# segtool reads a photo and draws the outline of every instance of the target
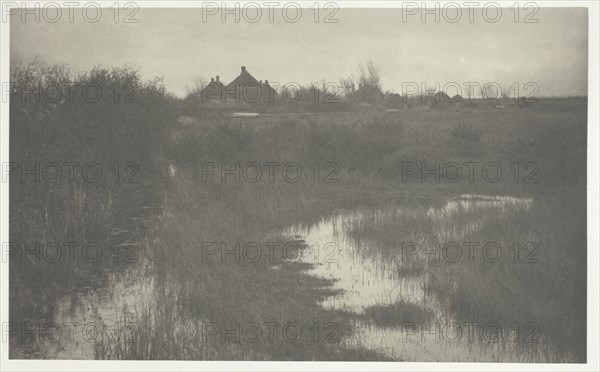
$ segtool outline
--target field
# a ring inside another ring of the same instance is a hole
[[[425,110],[410,108],[391,113],[375,105],[285,116],[281,108],[250,118],[232,118],[227,114],[190,111],[185,103],[168,95],[158,82],[142,82],[136,74],[128,70],[96,71],[82,78],[92,81],[131,81],[139,87],[139,103],[115,104],[110,97],[94,104],[30,104],[11,97],[11,161],[30,166],[52,162],[96,162],[108,170],[111,164],[135,164],[134,183],[116,182],[114,177],[91,183],[80,177],[60,182],[25,182],[13,175],[10,186],[10,233],[12,242],[23,242],[10,255],[10,318],[16,325],[11,336],[11,358],[183,359],[248,360],[404,360],[408,358],[373,345],[366,334],[374,327],[394,329],[406,322],[426,322],[436,316],[463,322],[533,323],[543,344],[532,353],[527,344],[490,357],[505,361],[525,360],[582,362],[586,359],[586,176],[587,98],[544,99],[525,108],[512,104],[500,109],[484,102],[454,110]],[[354,251],[382,264],[399,261],[401,242],[414,241],[431,247],[437,242],[495,242],[504,247],[534,242],[538,249],[534,261],[524,262],[530,252],[516,258],[507,247],[503,260],[429,264],[419,261],[395,265],[393,283],[408,283],[416,277],[424,296],[417,303],[398,298],[354,308],[351,301],[341,306],[324,306],[329,300],[344,297],[341,280],[310,274],[322,266],[299,258],[308,247],[311,228],[324,221],[327,229],[340,211],[360,212],[360,216],[341,220],[339,229]],[[33,321],[76,321],[82,318],[126,322],[124,333],[104,330],[85,342],[88,347],[24,340],[20,325]],[[126,262],[106,253],[98,262],[32,259],[21,247],[35,242],[43,246],[51,242],[94,242],[114,254],[113,247],[136,247],[136,261]],[[238,242],[275,247],[255,260],[232,249]],[[305,336],[275,333],[275,342],[267,336],[267,324],[299,324]],[[131,173],[124,167],[120,180]],[[101,289],[109,294],[95,298]]]

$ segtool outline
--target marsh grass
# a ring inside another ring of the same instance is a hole
[[[534,322],[537,326],[536,336],[562,353],[578,360],[584,359],[585,325],[585,276],[576,274],[577,270],[585,272],[583,225],[575,219],[561,222],[560,203],[546,200],[528,202],[479,202],[467,199],[449,203],[441,208],[408,208],[390,212],[350,224],[347,235],[361,243],[360,247],[369,255],[376,254],[396,262],[399,276],[422,276],[427,291],[449,306],[450,311],[461,321],[488,322],[492,320],[505,324]],[[369,315],[391,326],[398,315],[412,311],[408,308],[396,310],[396,305],[369,309]],[[483,250],[476,250],[472,260],[467,255],[465,242],[478,242],[481,247],[490,241],[501,246],[502,256],[496,260],[495,255],[483,257]],[[463,244],[461,259],[456,262],[444,260],[440,247],[448,243]],[[417,243],[421,256],[404,256],[407,260],[402,260],[401,242]],[[573,195],[568,205],[570,212],[584,201]],[[412,312],[418,316],[422,310],[417,306],[413,306]],[[426,252],[438,252],[436,257],[422,255]],[[524,246],[531,241],[536,246]],[[519,246],[517,256],[515,243]],[[579,280],[568,280],[569,276]]]
[[[528,241],[533,230],[545,255],[535,268],[510,264],[457,265],[429,270],[430,290],[449,298],[456,313],[476,317],[487,311],[496,316],[535,318],[550,332],[565,334],[563,347],[580,351],[575,360],[581,360],[585,342],[585,104],[568,102],[559,109],[466,110],[461,112],[425,112],[409,110],[391,114],[370,109],[282,118],[275,115],[255,121],[236,121],[221,115],[193,110],[196,117],[181,121],[183,103],[169,95],[158,79],[145,83],[134,69],[96,69],[76,77],[64,66],[49,66],[36,60],[32,65],[11,65],[11,81],[22,87],[26,83],[96,82],[108,93],[115,84],[132,83],[138,93],[138,104],[119,104],[109,94],[99,103],[36,104],[19,100],[19,92],[11,97],[11,161],[29,165],[54,161],[100,162],[105,169],[115,161],[133,161],[141,167],[138,184],[68,182],[60,184],[19,182],[13,177],[10,184],[10,238],[19,242],[98,242],[104,244],[136,244],[142,247],[143,280],[152,280],[153,290],[145,301],[123,310],[139,342],[126,344],[126,338],[107,335],[96,345],[95,358],[122,359],[278,359],[286,360],[385,359],[384,355],[356,343],[288,342],[263,343],[199,342],[201,322],[337,322],[340,338],[352,340],[353,319],[347,312],[323,310],[318,301],[334,294],[331,282],[306,275],[307,266],[296,262],[202,262],[201,242],[290,241],[278,231],[296,223],[310,223],[338,208],[374,207],[398,203],[443,204],[449,196],[467,193],[536,197],[532,209],[501,217],[493,210],[480,211],[476,216],[465,210],[435,223],[422,212],[379,218],[351,228],[352,237],[377,241],[376,249],[393,258],[399,239],[424,239],[424,245],[434,242],[451,225],[477,219],[481,229],[467,238]],[[89,264],[42,264],[10,257],[10,320],[53,319],[52,300],[115,272],[138,269],[105,261]],[[515,162],[538,162],[541,182],[528,185],[505,176],[499,183],[442,183],[401,182],[402,162],[470,161],[496,161],[505,169]],[[225,183],[201,180],[201,162],[299,162],[305,167],[333,162],[339,167],[338,183],[315,182],[308,177],[299,182]],[[421,269],[415,263],[405,274],[418,275]],[[178,168],[173,178],[166,172],[170,164]],[[378,309],[377,314],[387,314],[390,309]]]

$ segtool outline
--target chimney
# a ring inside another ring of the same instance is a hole
[[[264,82],[261,80],[258,82],[261,84]]]
[[[219,75],[216,76],[216,81],[219,82],[220,80]]]
[[[211,78],[211,83],[214,82],[214,78]]]
[[[268,84],[268,80],[265,80],[265,84]]]
[[[241,68],[241,72],[244,73],[246,72],[246,66],[242,66]]]

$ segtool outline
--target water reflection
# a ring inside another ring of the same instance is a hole
[[[31,338],[22,337],[18,338],[19,345],[11,349],[11,358],[68,359],[96,359],[98,347],[110,347],[110,343],[117,344],[116,339],[132,337],[133,320],[137,305],[147,302],[152,295],[153,282],[150,276],[140,280],[139,272],[130,271],[123,273],[110,273],[107,278],[107,282],[99,280],[93,287],[81,288],[57,300],[53,305],[52,320],[39,320],[35,322],[28,322]],[[110,351],[104,351],[105,356]]]
[[[463,237],[484,225],[486,213],[503,218],[508,213],[528,212],[533,200],[510,197],[492,197],[477,195],[462,195],[439,207],[407,207],[337,213],[310,226],[295,226],[290,229],[291,234],[302,236],[310,248],[304,252],[303,261],[316,264],[309,270],[309,274],[333,280],[335,289],[340,290],[340,294],[328,298],[321,303],[325,308],[348,311],[358,315],[355,333],[345,342],[351,345],[359,345],[382,352],[398,360],[411,361],[434,361],[539,362],[564,361],[543,341],[524,345],[521,338],[522,325],[500,324],[491,319],[489,323],[466,324],[449,311],[449,304],[441,300],[431,291],[427,290],[428,279],[426,262],[423,270],[404,274],[400,242],[389,242],[386,250],[379,249],[385,228],[375,231],[376,236],[370,235],[367,226],[395,219],[406,232],[394,231],[395,236],[405,236],[411,239],[427,239],[419,234],[429,226],[438,239]],[[335,262],[315,262],[314,249],[333,243],[339,247]],[[368,317],[379,313],[386,326],[379,325]]]
[[[404,237],[428,245],[431,234],[438,239],[459,239],[483,228],[489,218],[509,219],[515,213],[527,213],[533,200],[509,197],[493,197],[477,195],[463,195],[437,207],[426,205],[419,206],[393,207],[376,210],[339,211],[308,226],[293,226],[286,233],[304,240],[309,247],[302,252],[301,261],[313,264],[308,274],[332,280],[337,294],[326,298],[321,305],[325,308],[344,311],[355,315],[355,332],[344,341],[349,347],[360,346],[379,351],[397,360],[414,361],[563,362],[568,358],[557,353],[543,340],[529,345],[517,342],[521,325],[501,324],[465,324],[451,310],[447,299],[443,299],[429,289],[428,262],[413,267],[404,260],[400,242],[384,240],[387,235]],[[119,274],[111,273],[106,281],[93,288],[85,288],[59,299],[53,304],[52,322],[63,327],[59,342],[53,339],[43,339],[29,347],[11,348],[11,358],[93,359],[98,357],[98,348],[110,347],[111,340],[127,336],[128,316],[149,313],[138,307],[153,303],[155,289],[151,274],[142,276],[136,270]],[[192,323],[185,323],[185,330],[192,340],[197,329]],[[114,355],[101,350],[100,355]],[[279,270],[281,266],[275,266],[271,269]],[[496,335],[502,329],[502,337]]]

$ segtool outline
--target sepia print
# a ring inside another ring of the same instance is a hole
[[[588,363],[588,217],[588,33],[590,10],[584,5],[551,8],[534,3],[393,3],[279,2],[187,2],[177,5],[128,2],[33,3],[3,2],[2,17],[10,32],[8,81],[3,80],[2,93],[9,120],[1,174],[9,199],[1,204],[9,224],[2,237],[3,270],[9,271],[2,331],[10,360],[328,361],[531,363]]]

